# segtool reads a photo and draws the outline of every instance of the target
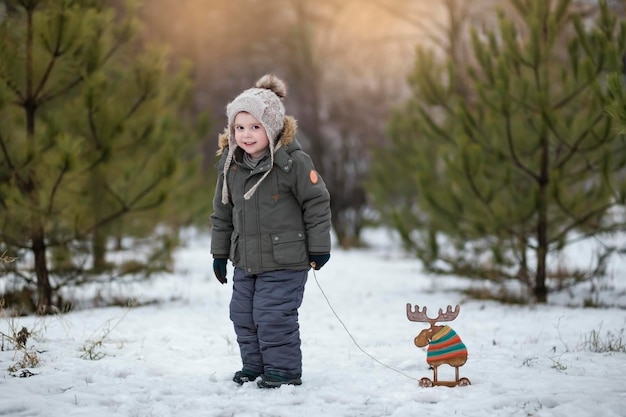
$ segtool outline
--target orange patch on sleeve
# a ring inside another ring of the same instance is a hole
[[[318,175],[315,170],[312,169],[309,174],[310,180],[312,184],[317,184],[319,180],[319,179]]]

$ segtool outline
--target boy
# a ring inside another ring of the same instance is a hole
[[[331,222],[329,193],[310,158],[301,148],[295,137],[297,126],[295,119],[286,115],[282,101],[287,94],[284,82],[269,73],[259,79],[253,88],[245,90],[227,106],[228,128],[220,137],[218,154],[222,155],[218,167],[219,174],[214,201],[214,212],[211,217],[213,266],[216,277],[224,285],[227,281],[227,259],[231,260],[234,266],[232,299],[230,305],[230,317],[234,325],[243,365],[232,380],[240,385],[261,378],[256,384],[261,388],[275,388],[285,384],[300,385],[302,372],[301,342],[299,333],[298,310],[301,305],[309,267],[319,269],[330,259],[330,238]]]

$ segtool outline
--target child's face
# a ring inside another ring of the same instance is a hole
[[[235,134],[235,138],[237,145],[250,155],[253,158],[259,158],[265,154],[269,147],[269,139],[265,129],[261,123],[256,118],[250,114],[245,112],[240,112],[235,117],[233,122]]]

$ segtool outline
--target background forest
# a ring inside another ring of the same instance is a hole
[[[190,226],[207,230],[216,175],[214,168],[217,135],[225,127],[225,104],[266,72],[274,72],[288,82],[287,111],[299,121],[299,138],[321,172],[331,192],[333,227],[337,244],[344,248],[359,247],[364,227],[384,225],[399,233],[406,247],[429,271],[489,280],[502,285],[512,280],[526,289],[520,301],[546,302],[550,291],[604,275],[609,258],[625,253],[624,235],[626,192],[626,1],[522,0],[371,0],[351,1],[329,0],[146,0],[140,3],[117,0],[1,0],[0,5],[0,252],[5,260],[0,285],[5,306],[44,314],[73,307],[60,290],[87,282],[146,279],[156,272],[170,269],[179,230]],[[594,264],[582,269],[560,261],[559,255],[570,243],[591,238],[599,242]]]

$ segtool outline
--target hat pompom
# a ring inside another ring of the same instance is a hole
[[[285,83],[279,78],[272,74],[266,74],[259,79],[255,84],[255,88],[261,88],[268,89],[278,96],[282,102],[287,96],[287,88]]]

